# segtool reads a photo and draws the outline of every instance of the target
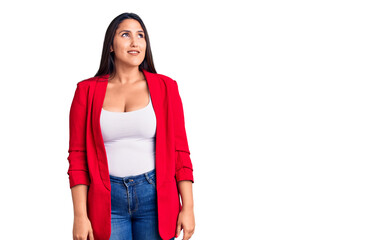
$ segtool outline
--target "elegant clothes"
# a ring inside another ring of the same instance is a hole
[[[108,74],[94,77],[78,82],[71,106],[69,117],[69,131],[70,135],[69,142],[68,156],[69,166],[68,171],[70,188],[78,184],[88,185],[87,213],[92,225],[95,240],[109,240],[111,233],[111,184],[107,156],[100,125],[100,117],[109,77]],[[147,82],[156,118],[155,168],[156,174],[156,181],[158,216],[158,230],[162,239],[168,240],[175,236],[177,218],[182,206],[179,197],[177,182],[187,180],[194,182],[193,170],[185,128],[183,107],[176,81],[162,74],[151,73],[146,70],[142,70]]]

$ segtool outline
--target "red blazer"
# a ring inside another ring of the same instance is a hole
[[[100,126],[100,116],[108,82],[109,74],[90,78],[78,82],[70,109],[69,119],[69,144],[68,155],[69,166],[68,171],[70,188],[78,184],[84,184],[88,186],[87,213],[92,225],[95,240],[109,240],[111,232],[111,188],[107,158]],[[155,151],[156,171],[156,182],[159,232],[162,239],[171,239],[175,234],[178,215],[182,207],[179,197],[177,182],[187,180],[194,182],[192,165],[185,128],[183,107],[176,81],[164,75],[152,73],[142,70],[147,81],[156,117],[156,147]]]

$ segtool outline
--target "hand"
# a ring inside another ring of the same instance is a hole
[[[94,240],[94,237],[92,228],[91,223],[87,216],[80,216],[78,217],[74,217],[73,234],[73,240],[87,240],[89,236],[89,240]]]
[[[177,224],[176,234],[175,238],[179,237],[181,230],[182,228],[183,230],[183,240],[189,240],[193,234],[194,232],[195,226],[195,222],[193,209],[186,209],[183,207],[181,211],[179,213]]]

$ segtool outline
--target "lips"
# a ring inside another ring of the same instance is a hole
[[[126,52],[128,52],[128,53],[134,56],[138,55],[140,52],[136,50],[131,50]]]

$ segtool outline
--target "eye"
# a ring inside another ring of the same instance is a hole
[[[141,36],[141,38],[144,38],[144,35],[140,33],[139,36]],[[129,33],[124,33],[120,36],[124,36],[122,35],[127,34],[128,37]]]

